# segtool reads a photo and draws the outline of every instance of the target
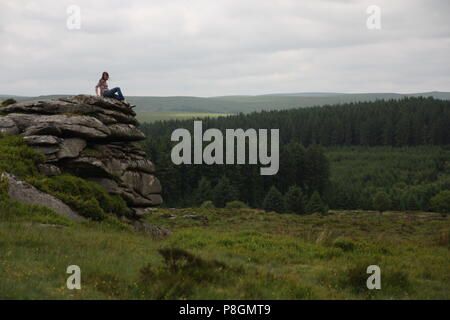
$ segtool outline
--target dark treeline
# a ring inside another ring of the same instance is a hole
[[[323,146],[346,145],[352,145],[375,146],[379,145],[402,146],[427,145],[443,145],[450,144],[450,101],[430,98],[407,98],[400,100],[384,100],[329,106],[304,108],[276,111],[265,111],[226,117],[203,119],[203,129],[212,128],[224,129],[229,128],[280,128],[280,143],[284,144],[294,141],[306,146],[313,144],[319,144]],[[192,120],[171,120],[142,125],[142,129],[150,137],[168,137],[175,128],[186,128],[192,130]]]
[[[353,181],[359,189],[348,187],[352,182],[344,177],[339,181],[330,178],[330,164],[321,146],[390,146],[445,145],[450,144],[450,101],[438,100],[430,98],[406,98],[402,100],[379,101],[275,111],[269,111],[225,117],[203,119],[203,130],[210,128],[217,128],[223,131],[230,128],[280,129],[280,168],[278,174],[273,176],[260,176],[259,165],[173,165],[170,158],[171,149],[175,143],[170,141],[170,135],[176,128],[185,128],[192,132],[193,128],[193,120],[182,120],[163,121],[150,124],[143,124],[141,128],[148,138],[143,144],[158,167],[158,175],[163,183],[163,193],[167,206],[194,206],[210,199],[219,207],[232,200],[241,200],[254,207],[264,207],[265,199],[284,195],[284,202],[288,210],[293,207],[289,202],[301,202],[298,206],[305,208],[312,204],[307,202],[325,200],[330,207],[344,209],[371,208],[368,197],[377,190],[369,181],[364,181],[365,185],[359,185],[360,181]],[[347,187],[347,193],[336,189],[343,186]],[[350,202],[350,191],[355,194]],[[442,168],[433,173],[437,176]],[[380,190],[383,186],[375,186]],[[386,190],[390,195],[392,190]],[[339,199],[340,195],[346,199]]]

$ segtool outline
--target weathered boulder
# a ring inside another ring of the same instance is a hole
[[[67,138],[62,141],[59,145],[59,149],[56,156],[58,159],[71,158],[75,158],[79,156],[81,151],[86,147],[87,143],[86,141],[80,138]]]
[[[164,238],[171,235],[170,231],[164,228],[152,225],[146,222],[140,221],[131,221],[130,224],[132,226],[137,230],[143,232],[156,238]]]
[[[44,175],[48,176],[52,176],[59,175],[62,173],[59,167],[56,166],[48,163],[44,164],[39,164],[38,167],[39,172]]]
[[[5,134],[17,134],[19,133],[19,129],[16,125],[14,121],[8,118],[2,117],[0,117],[0,133]]]
[[[21,134],[28,145],[34,149],[46,155],[46,163],[39,166],[40,172],[49,176],[68,172],[97,183],[101,185],[112,194],[121,195],[134,210],[136,218],[142,216],[149,208],[162,203],[161,192],[161,185],[155,174],[155,167],[137,141],[145,139],[145,135],[138,129],[138,123],[135,117],[135,113],[128,104],[114,99],[85,95],[80,95],[72,97],[21,102],[2,108],[2,112],[7,115],[0,116],[0,133],[11,134]]]
[[[54,136],[48,135],[31,135],[29,136],[25,136],[24,139],[27,143],[29,145],[55,145],[59,144],[62,140],[63,139]]]
[[[113,125],[108,126],[110,130],[110,138],[114,139],[115,140],[123,140],[128,141],[143,140],[145,139],[145,135],[133,125],[131,124],[111,124]]]
[[[10,198],[24,203],[31,204],[45,205],[50,208],[62,215],[74,221],[80,221],[86,219],[74,211],[67,205],[65,203],[53,196],[40,191],[33,186],[26,182],[21,180],[10,174],[6,172],[2,174],[2,177],[7,179],[8,183],[8,194]]]

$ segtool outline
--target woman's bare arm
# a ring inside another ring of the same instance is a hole
[[[97,96],[99,96],[98,90],[99,88],[99,84],[101,83],[98,83],[95,88],[96,97]]]

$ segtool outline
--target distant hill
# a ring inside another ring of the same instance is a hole
[[[438,99],[450,100],[450,92],[427,92],[425,93],[404,94],[390,93],[370,93],[356,94],[334,93],[306,93],[274,94],[251,96],[226,96],[205,98],[199,97],[180,96],[168,97],[130,97],[127,99],[137,105],[136,112],[201,112],[224,113],[247,113],[255,111],[288,109],[304,107],[330,105],[342,103],[372,101],[384,99],[399,99],[409,96],[423,96],[427,97],[431,96]]]
[[[340,95],[343,93],[327,92],[303,92],[299,93],[279,93],[265,94],[261,96],[325,96],[336,95]]]
[[[255,111],[270,110],[278,110],[304,107],[330,105],[342,103],[372,101],[384,99],[400,99],[404,97],[431,96],[437,99],[450,100],[450,92],[442,92],[435,91],[431,92],[405,94],[393,93],[343,93],[321,92],[291,93],[277,93],[251,96],[245,95],[222,96],[205,98],[204,97],[182,96],[170,96],[166,97],[148,96],[130,96],[126,99],[137,106],[135,112],[162,112],[227,113],[247,113]],[[51,95],[35,97],[27,97],[4,95],[0,95],[0,99],[12,97],[17,100],[21,101],[23,100],[57,98],[68,95]]]

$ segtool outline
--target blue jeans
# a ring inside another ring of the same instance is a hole
[[[113,98],[122,101],[124,100],[124,97],[122,93],[120,88],[119,87],[115,87],[115,88],[105,91],[103,94],[104,97]]]

